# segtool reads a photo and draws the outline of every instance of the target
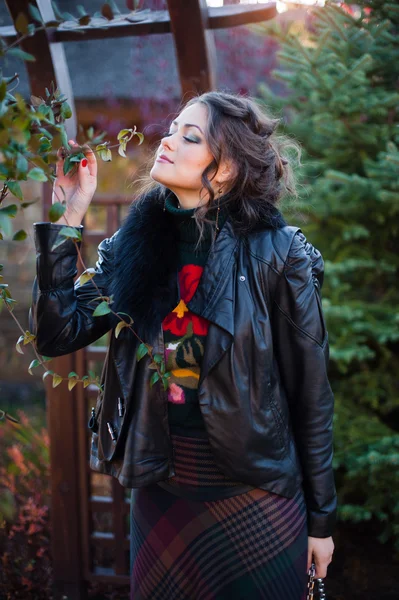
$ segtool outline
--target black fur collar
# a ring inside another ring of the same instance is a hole
[[[165,195],[172,193],[167,190],[156,188],[133,203],[128,215],[116,237],[114,246],[115,260],[111,290],[113,297],[113,311],[127,313],[133,318],[135,331],[148,343],[158,335],[162,322],[166,315],[174,309],[178,302],[178,282],[177,277],[178,239],[175,222],[171,215],[163,210]],[[238,236],[258,231],[267,228],[281,228],[287,224],[278,209],[266,202],[264,212],[255,227],[243,229],[238,219],[231,212],[229,217],[234,233]]]

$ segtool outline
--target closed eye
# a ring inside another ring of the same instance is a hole
[[[188,142],[193,143],[199,143],[199,140],[197,139],[193,139],[186,136],[182,136],[184,137],[182,138]],[[168,137],[172,135],[173,135],[174,132],[164,132],[162,137]]]

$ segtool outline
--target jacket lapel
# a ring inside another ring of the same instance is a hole
[[[192,312],[210,321],[208,333],[201,370],[201,381],[206,377],[210,369],[216,364],[231,345],[234,337],[234,295],[233,291],[234,281],[235,256],[238,250],[238,241],[228,220],[227,219],[210,253],[195,294],[187,306]]]

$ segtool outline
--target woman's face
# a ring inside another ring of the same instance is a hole
[[[200,202],[200,192],[202,188],[201,176],[206,167],[212,162],[213,157],[206,142],[204,134],[207,121],[207,108],[202,104],[197,102],[183,110],[170,126],[169,133],[162,138],[156,159],[150,173],[152,178],[174,192],[178,198],[181,206],[185,208],[193,208],[198,206]],[[203,200],[201,204],[207,201]]]

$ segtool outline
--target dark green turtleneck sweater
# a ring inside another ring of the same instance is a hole
[[[189,311],[186,305],[194,296],[207,260],[214,230],[206,226],[205,235],[198,250],[194,249],[200,235],[194,217],[195,209],[179,209],[176,196],[172,194],[166,198],[165,208],[175,221],[178,238],[178,275],[181,299],[179,305],[163,320],[166,370],[171,372],[168,390],[168,413],[171,432],[180,435],[205,437],[205,428],[198,401],[198,386],[209,322],[205,319]],[[218,222],[220,230],[226,219],[227,213],[221,209]]]

